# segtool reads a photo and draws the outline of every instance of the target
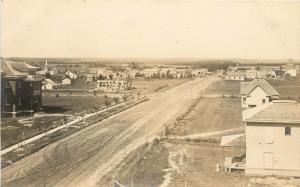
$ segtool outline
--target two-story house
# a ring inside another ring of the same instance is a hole
[[[279,99],[279,94],[266,80],[262,79],[254,79],[253,81],[249,82],[241,82],[240,85],[241,104],[243,109],[247,109],[263,105],[268,103],[272,101],[273,100]]]
[[[32,68],[25,64],[25,65],[21,62],[15,62],[5,59],[1,58],[1,117],[15,117],[25,113],[32,114],[37,111],[39,111],[41,106],[42,100],[42,88],[41,90],[42,83],[42,79],[35,76],[35,70],[38,68]],[[14,69],[17,68],[18,70]]]
[[[277,100],[264,105],[246,110],[243,115],[243,120],[245,125],[246,143],[246,165],[245,172],[249,175],[269,175],[292,176],[300,177],[300,104],[295,101]]]

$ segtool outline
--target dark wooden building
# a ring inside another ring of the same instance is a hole
[[[42,102],[42,88],[41,90],[42,83],[42,79],[35,76],[35,72],[38,68],[22,62],[13,62],[9,60],[1,58],[1,116],[4,117],[16,117],[16,116],[29,114],[31,115],[35,112],[40,110]]]

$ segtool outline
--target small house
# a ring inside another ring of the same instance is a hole
[[[42,89],[45,90],[52,90],[56,88],[56,84],[53,80],[49,79],[45,79],[42,83]]]
[[[266,80],[262,79],[254,79],[253,81],[249,82],[241,82],[240,85],[241,104],[243,109],[246,109],[255,107],[266,104],[270,102],[275,99],[279,99],[279,94]]]
[[[68,71],[64,74],[67,76],[71,79],[77,79],[77,75],[71,72],[72,71]]]

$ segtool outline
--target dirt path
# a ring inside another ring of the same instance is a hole
[[[208,77],[204,79],[198,79],[184,84],[152,97],[150,101],[141,104],[87,128],[62,140],[52,144],[37,152],[2,170],[2,178],[1,182],[3,186],[85,186],[108,185],[101,183],[101,179],[116,165],[117,165],[128,152],[135,147],[145,142],[148,134],[148,139],[162,132],[165,123],[175,118],[183,112],[184,108],[188,106],[193,100],[199,96],[199,92],[218,79],[214,77]]]

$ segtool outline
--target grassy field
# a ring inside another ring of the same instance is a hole
[[[160,79],[150,80],[146,80],[143,78],[141,79],[134,79],[132,82],[132,86],[142,93],[148,93],[171,88],[178,85],[182,84],[191,80],[192,79]]]
[[[238,96],[240,93],[240,81],[226,80],[221,80],[212,84],[205,90],[205,94],[222,95],[231,95]]]
[[[97,82],[91,82],[87,83],[84,79],[74,79],[76,80],[71,80],[72,84],[70,85],[62,85],[58,88],[63,89],[86,89],[90,90],[91,89],[95,89],[97,86]]]
[[[70,114],[78,112],[83,112],[83,111],[95,108],[100,108],[100,107],[111,103],[112,102],[112,98],[107,97],[106,99],[103,95],[103,97],[86,96],[66,97],[45,96],[47,97],[43,97],[43,102],[42,100],[43,106],[43,111],[47,113],[63,113]]]
[[[47,130],[54,128],[63,124],[64,122],[64,117],[62,116],[46,116],[42,117],[34,118],[23,124],[18,122],[19,118],[10,120],[5,122],[1,123],[1,149],[3,149],[10,146],[18,143],[19,142],[34,136]]]
[[[177,124],[171,133],[178,135],[186,135],[198,133],[208,132],[228,129],[231,128],[243,127],[242,120],[241,106],[240,102],[240,98],[201,98],[198,102],[194,108],[184,117],[179,119]]]
[[[298,80],[268,80],[269,83],[277,90],[280,95],[280,98],[283,99],[292,99],[300,101],[300,79],[296,79]]]

